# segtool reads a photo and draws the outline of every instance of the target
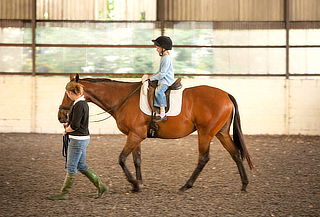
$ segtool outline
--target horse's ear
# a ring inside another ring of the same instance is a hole
[[[70,74],[70,81],[74,81],[75,79],[75,74]]]
[[[75,79],[76,82],[80,81],[79,80],[79,74],[77,72]]]
[[[75,74],[70,74],[70,81],[73,81],[78,82],[79,80],[79,74],[77,73]]]

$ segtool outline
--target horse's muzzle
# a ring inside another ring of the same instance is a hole
[[[59,122],[62,123],[67,123],[67,120],[62,118],[58,117]]]
[[[68,117],[67,116],[67,112],[60,110],[59,109],[58,116],[58,121],[61,123],[67,123]]]

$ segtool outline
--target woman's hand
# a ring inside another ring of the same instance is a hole
[[[68,126],[68,124],[66,123],[64,123],[63,126],[64,127],[63,136],[67,134],[66,129]]]
[[[65,135],[66,134],[74,131],[71,127],[70,125],[66,124],[62,125],[64,126],[64,130],[63,135]]]

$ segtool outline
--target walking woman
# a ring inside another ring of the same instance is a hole
[[[64,200],[68,199],[68,195],[74,183],[75,177],[78,170],[83,174],[95,185],[98,190],[98,194],[97,198],[102,198],[105,193],[109,189],[106,185],[102,183],[98,175],[96,175],[92,169],[87,166],[86,161],[86,150],[88,145],[90,141],[90,137],[88,127],[89,112],[89,108],[87,103],[83,95],[83,86],[79,83],[72,81],[66,85],[66,93],[71,100],[74,101],[73,105],[70,110],[68,123],[65,127],[65,131],[64,133],[69,135],[69,141],[67,157],[67,172],[63,186],[60,193],[53,195],[49,196],[49,199],[54,200]]]

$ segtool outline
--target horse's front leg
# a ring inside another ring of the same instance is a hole
[[[134,164],[136,171],[136,179],[140,188],[143,186],[142,176],[141,169],[141,145],[140,145],[135,149],[134,149],[132,153],[133,157]]]
[[[133,177],[126,164],[126,160],[129,154],[133,151],[138,147],[139,147],[141,142],[142,140],[144,140],[135,134],[131,133],[127,136],[127,140],[125,145],[119,157],[119,163],[123,170],[128,181],[132,184],[134,193],[135,192],[139,192],[140,190],[139,182],[135,179]]]

